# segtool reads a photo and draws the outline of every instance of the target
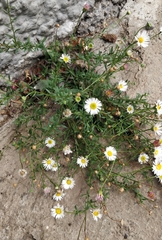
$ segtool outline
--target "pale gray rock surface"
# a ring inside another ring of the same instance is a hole
[[[77,23],[77,20],[80,15],[86,0],[59,0],[61,1],[53,0],[39,0],[35,1],[31,0],[18,0],[16,1],[12,0],[8,0],[11,8],[11,15],[15,19],[13,23],[16,34],[17,39],[24,43],[29,38],[31,42],[35,43],[39,40],[46,38],[46,42],[47,46],[50,42],[52,42],[55,36],[56,32],[56,24],[61,25],[57,31],[57,35],[59,38],[63,38],[72,33]],[[113,1],[103,0],[99,1],[95,0],[90,0],[86,2],[91,5],[91,10],[84,14],[78,32],[80,35],[92,33],[99,31],[107,21],[109,19],[119,16],[120,11],[123,7],[127,0],[117,1]],[[22,75],[25,64],[29,64],[31,62],[27,57],[27,52],[19,51],[15,52],[9,51],[7,54],[3,52],[0,55],[1,64],[0,67],[0,73],[3,75],[8,75],[12,79],[18,75]],[[12,35],[10,28],[5,25],[9,23],[9,17],[3,10],[7,11],[7,0],[2,0],[0,4],[0,43],[6,42],[11,42],[13,41],[6,36],[8,35]],[[23,59],[23,65],[19,64]],[[16,58],[12,58],[17,54]],[[34,53],[33,56],[34,59]]]

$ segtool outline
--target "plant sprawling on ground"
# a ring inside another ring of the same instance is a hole
[[[75,177],[81,170],[84,181],[87,186],[87,193],[83,196],[85,203],[82,210],[76,206],[73,213],[77,214],[91,209],[92,215],[95,221],[101,218],[104,203],[109,193],[110,184],[117,186],[121,191],[128,190],[135,193],[141,202],[149,198],[140,194],[140,187],[139,175],[143,176],[142,181],[146,178],[151,187],[152,180],[156,177],[162,182],[162,126],[160,118],[162,111],[162,100],[157,100],[156,104],[148,104],[147,99],[147,94],[142,95],[138,94],[133,99],[127,95],[127,90],[132,86],[131,79],[119,79],[115,84],[111,81],[116,72],[128,70],[128,64],[139,63],[134,55],[134,50],[139,47],[147,47],[151,40],[147,31],[140,29],[132,40],[127,43],[124,39],[109,45],[108,51],[103,53],[99,51],[96,53],[93,48],[93,37],[79,38],[74,34],[65,41],[61,41],[56,38],[50,46],[45,47],[44,40],[35,45],[29,42],[21,43],[16,39],[15,30],[11,42],[1,44],[1,51],[20,48],[25,50],[41,48],[45,57],[36,65],[27,71],[23,79],[14,79],[7,90],[6,99],[13,99],[20,102],[22,107],[21,113],[16,120],[17,132],[17,140],[14,144],[21,153],[20,157],[22,168],[19,172],[22,177],[26,177],[25,162],[29,164],[28,171],[33,182],[39,175],[46,195],[52,190],[47,184],[46,177],[54,187],[53,201],[61,201],[65,196],[67,190],[77,187]],[[64,206],[57,204],[51,210],[51,215],[57,219],[65,216]],[[82,14],[90,9],[87,3],[83,9]],[[89,192],[92,188],[96,195],[95,199]],[[100,67],[104,70],[100,73],[96,70]]]

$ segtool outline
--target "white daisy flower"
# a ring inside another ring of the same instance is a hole
[[[162,160],[158,159],[155,159],[154,163],[153,161],[152,171],[153,171],[155,175],[160,176],[162,175]]]
[[[122,80],[120,80],[117,86],[118,89],[123,92],[127,91],[128,85],[126,81]]]
[[[162,127],[161,123],[156,123],[153,128],[153,129],[155,133],[155,135],[161,136],[162,134]]]
[[[134,111],[134,107],[131,105],[130,104],[127,108],[127,112],[130,114],[132,114]]]
[[[145,30],[141,32],[140,30],[135,37],[135,39],[137,42],[138,46],[140,46],[144,47],[144,48],[148,46],[150,41],[150,38],[147,32]]]
[[[53,199],[57,201],[63,200],[62,199],[65,195],[65,193],[61,190],[57,190],[57,192],[53,195]]]
[[[156,177],[158,178],[160,183],[162,183],[162,175],[160,175]]]
[[[66,145],[63,149],[63,151],[64,155],[68,155],[68,154],[72,153],[71,146],[70,145]]]
[[[83,157],[82,155],[81,158],[80,156],[77,160],[77,164],[81,167],[83,168],[87,167],[89,160],[88,159]]]
[[[59,205],[58,203],[56,207],[55,205],[51,210],[51,216],[57,219],[60,219],[64,217],[64,207]]]
[[[109,161],[114,161],[115,160],[117,156],[117,152],[115,148],[111,146],[107,147],[106,146],[106,151],[104,153],[106,157]]]
[[[99,209],[94,209],[93,211],[92,209],[92,214],[95,221],[99,221],[97,220],[102,218],[101,210]]]
[[[157,100],[156,105],[156,107],[158,115],[161,115],[162,113],[162,101],[161,100]]]
[[[96,98],[90,98],[86,100],[85,103],[84,107],[87,113],[90,113],[92,115],[98,114],[101,109],[102,105],[101,101]]]
[[[66,109],[63,111],[63,115],[67,118],[71,116],[72,114],[71,110],[70,109]]]
[[[47,139],[46,137],[45,144],[48,148],[50,148],[54,147],[56,143],[55,140],[49,137]]]
[[[51,169],[49,170],[53,171],[57,171],[59,166],[59,165],[55,160],[54,162],[51,166]]]
[[[155,147],[154,150],[154,158],[161,158],[162,160],[162,146],[157,146],[159,147]]]
[[[66,54],[61,54],[63,55],[59,58],[61,59],[66,63],[71,63],[71,57],[70,56]]]
[[[138,158],[138,161],[140,164],[147,163],[149,159],[149,156],[147,154],[143,153],[141,153]]]
[[[27,174],[27,171],[24,169],[19,169],[18,173],[20,177],[25,178]]]
[[[52,165],[56,162],[51,158],[50,158],[43,160],[42,163],[45,170],[47,170],[47,171],[52,169]]]
[[[62,181],[62,187],[65,189],[72,189],[74,187],[75,183],[74,179],[70,177],[65,177]]]

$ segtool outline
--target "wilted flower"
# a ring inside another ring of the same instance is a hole
[[[148,191],[147,196],[152,200],[156,199],[155,198],[155,195],[152,191]]]
[[[64,155],[68,155],[68,154],[72,153],[72,151],[70,147],[72,147],[70,145],[66,145],[63,149],[63,151]]]
[[[135,38],[137,42],[138,46],[141,46],[145,48],[146,47],[147,47],[150,41],[150,38],[147,32],[145,30],[141,32],[140,30],[137,35],[136,34]]]
[[[111,97],[115,94],[109,89],[105,91],[106,96],[109,97]]]
[[[99,192],[96,196],[95,200],[101,202],[103,201],[103,195],[102,191],[99,191]]]
[[[85,2],[83,7],[83,11],[89,11],[91,6],[89,6],[91,5]]]
[[[20,177],[25,178],[27,174],[27,171],[24,169],[19,169],[19,171],[18,172]]]
[[[70,117],[72,114],[71,110],[70,109],[66,109],[63,111],[63,115],[66,117]]]
[[[128,64],[124,64],[123,66],[124,70],[128,70],[129,68]]]
[[[46,187],[43,189],[45,196],[49,194],[50,194],[51,190],[51,187]]]
[[[115,44],[116,42],[116,46],[117,44],[120,49],[125,43],[122,38],[117,38]]]
[[[161,145],[160,140],[155,140],[153,143],[154,147],[159,147]]]
[[[162,136],[160,136],[159,143],[162,147]]]

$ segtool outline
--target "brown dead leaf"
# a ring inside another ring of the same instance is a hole
[[[115,43],[117,39],[117,36],[114,34],[103,34],[102,37],[103,40],[108,42]]]

